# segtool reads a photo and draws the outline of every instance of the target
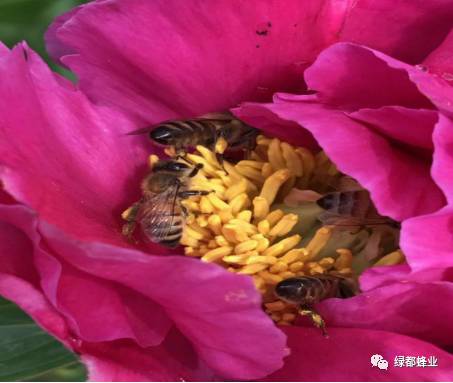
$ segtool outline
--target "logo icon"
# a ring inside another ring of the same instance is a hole
[[[377,367],[381,370],[387,370],[388,368],[388,361],[384,359],[382,355],[378,354],[375,354],[371,356],[370,360],[371,364],[373,367]]]

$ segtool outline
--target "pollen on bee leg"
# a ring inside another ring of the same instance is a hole
[[[150,168],[152,169],[157,162],[159,161],[159,157],[157,155],[151,154],[148,158],[148,163]]]
[[[174,146],[169,146],[164,149],[164,153],[168,156],[172,158],[176,157],[177,153],[176,154],[176,150]]]
[[[215,145],[215,152],[221,154],[223,154],[225,151],[228,145],[228,144],[224,137],[219,137]]]

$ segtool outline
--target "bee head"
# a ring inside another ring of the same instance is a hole
[[[164,161],[159,161],[154,165],[153,170],[154,172],[158,172],[165,171],[173,173],[185,173],[192,169],[192,167],[182,162],[179,162],[175,160],[162,160]]]
[[[288,278],[278,283],[275,288],[275,294],[281,299],[287,302],[292,303],[298,304],[302,303],[305,299],[308,291],[304,283],[304,278]]]
[[[165,125],[160,125],[154,129],[149,133],[151,139],[159,144],[164,145],[173,145],[175,138],[176,131]]]

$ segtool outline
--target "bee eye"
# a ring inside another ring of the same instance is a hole
[[[177,172],[185,170],[190,169],[189,165],[179,162],[173,161],[168,164],[169,171],[170,170],[175,171]]]

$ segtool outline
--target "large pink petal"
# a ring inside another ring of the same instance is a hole
[[[129,122],[114,111],[92,106],[82,94],[61,84],[37,55],[23,45],[19,45],[0,60],[0,91],[3,100],[0,106],[0,175],[6,190],[18,200],[38,211],[41,217],[82,238],[101,240],[126,246],[120,234],[120,212],[139,195],[139,180],[146,166],[146,139],[123,135],[134,127]]]
[[[441,187],[447,198],[447,199],[451,206],[453,203],[453,128],[453,122],[450,118],[440,115],[439,120],[434,129],[433,139],[435,147],[433,159],[432,175],[437,184]]]
[[[435,110],[419,109],[412,109],[395,106],[385,106],[378,109],[360,109],[348,115],[368,125],[373,129],[387,137],[400,143],[418,148],[427,149],[427,154],[431,155],[433,147],[432,136],[434,126],[438,119],[438,114]]]
[[[448,347],[453,345],[453,323],[447,319],[453,316],[453,306],[444,303],[453,301],[453,283],[447,282],[419,281],[408,273],[400,275],[400,279],[375,289],[366,291],[358,296],[346,300],[332,299],[321,303],[318,308],[329,327],[342,327],[361,328],[373,330],[383,330],[406,335],[442,346]],[[386,271],[391,274],[391,269]]]
[[[424,60],[423,65],[427,67],[428,71],[439,75],[445,80],[451,83],[453,80],[453,61],[452,57],[453,51],[453,31],[450,32],[443,42]]]
[[[200,360],[192,346],[177,330],[173,329],[161,345],[146,349],[139,349],[129,341],[119,341],[94,344],[85,343],[81,344],[82,359],[88,370],[89,381],[212,381],[213,374]]]
[[[42,222],[39,226],[51,250],[59,254],[64,260],[86,273],[124,285],[161,305],[184,335],[188,337],[203,360],[218,373],[225,377],[248,379],[261,377],[279,368],[285,355],[285,337],[274,325],[261,309],[261,299],[249,277],[234,275],[216,265],[202,263],[194,259],[177,256],[152,256],[136,251],[95,242],[91,243],[81,242],[69,238],[54,227]]]
[[[453,8],[448,1],[438,0],[401,0],[397,1],[389,0],[359,0],[353,1],[339,34],[341,41],[349,41],[369,46],[401,60],[413,64],[419,63],[439,45],[452,28],[453,22]]]
[[[288,326],[284,330],[287,335],[291,354],[286,360],[285,367],[268,377],[268,381],[445,381],[450,381],[453,377],[451,366],[453,362],[453,356],[445,351],[431,344],[409,337],[389,332],[346,328],[329,328],[329,339],[324,338],[316,328],[310,327],[306,328],[302,327]],[[396,356],[435,356],[438,361],[438,367],[412,367],[394,367],[394,360]],[[370,359],[373,354],[381,354],[389,363],[388,370],[381,370],[371,365]]]
[[[417,217],[404,222],[402,227],[400,243],[403,250],[413,270],[420,270],[428,268],[453,268],[453,207],[447,207],[433,214]]]
[[[333,41],[349,6],[348,2],[308,1],[301,6],[299,1],[274,2],[250,1],[245,2],[224,0],[212,2],[190,1],[115,0],[88,4],[73,15],[58,19],[47,35],[53,53],[61,54],[61,49],[76,53],[60,59],[78,74],[81,88],[94,100],[122,109],[138,117],[140,121],[153,122],[177,116],[185,116],[225,110],[244,100],[270,99],[271,94],[277,90],[294,90],[303,87],[301,74],[320,50]]]
[[[275,104],[246,104],[234,110],[235,114],[246,121],[253,118],[256,124],[260,117],[266,121],[269,111],[283,120],[297,122],[302,127],[310,131],[323,149],[337,166],[339,170],[355,178],[366,188],[370,191],[374,202],[381,213],[397,220],[401,220],[414,216],[434,211],[446,204],[443,194],[431,178],[430,173],[430,162],[423,158],[393,144],[376,132],[346,116],[343,112],[330,109],[321,104],[301,100],[283,95],[282,99],[277,97]],[[297,130],[292,136],[297,139]]]

